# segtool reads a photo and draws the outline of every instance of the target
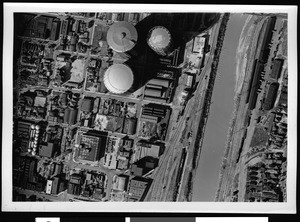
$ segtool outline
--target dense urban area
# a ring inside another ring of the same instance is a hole
[[[15,13],[14,61],[13,173],[13,201],[89,201],[93,202],[118,201],[191,201],[193,182],[197,169],[205,127],[209,112],[219,59],[230,14],[210,13],[62,13],[51,12],[47,13]],[[220,171],[220,181],[215,201],[286,201],[287,108],[287,18],[283,15],[252,14],[250,30],[246,35],[251,46],[244,51],[248,58],[241,89],[236,93],[234,114],[228,134],[225,155]]]

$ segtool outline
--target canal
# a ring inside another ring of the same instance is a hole
[[[222,51],[220,57],[217,75],[215,82],[211,105],[204,136],[200,158],[193,186],[193,194],[192,201],[207,201],[211,202],[214,201],[215,195],[218,185],[220,165],[223,157],[229,124],[232,116],[233,107],[234,103],[236,71],[236,50],[238,46],[241,32],[248,16],[235,13],[230,15],[230,18],[227,24],[227,29],[225,35]]]

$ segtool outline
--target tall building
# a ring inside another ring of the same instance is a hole
[[[52,184],[52,188],[51,193],[56,195],[57,194],[58,194],[59,185],[60,181],[60,178],[58,177],[54,177],[52,181],[53,181]]]
[[[146,156],[136,162],[132,164],[131,173],[136,176],[142,176],[146,174],[150,171],[154,169],[158,166],[158,159],[150,156]]]
[[[88,134],[81,135],[80,142],[80,146],[79,151],[77,157],[80,160],[82,160],[94,162],[100,160],[100,158],[104,156],[105,151],[106,143],[107,138],[105,136],[101,135],[92,134],[86,133]]]

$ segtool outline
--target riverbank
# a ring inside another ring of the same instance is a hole
[[[272,145],[272,139],[277,137],[276,131],[271,132],[272,125],[278,123],[274,122],[272,107],[265,109],[265,97],[269,88],[270,83],[275,84],[277,81],[270,76],[273,70],[270,68],[275,58],[286,59],[285,54],[284,44],[286,37],[284,33],[286,27],[284,19],[266,16],[258,16],[253,19],[254,30],[251,30],[250,42],[251,46],[244,49],[243,54],[248,55],[247,65],[244,70],[245,75],[240,84],[242,89],[235,95],[235,104],[232,118],[228,132],[224,155],[220,170],[219,182],[218,189],[215,196],[215,201],[266,201],[271,200],[276,202],[283,200],[285,179],[278,176],[282,174],[280,170],[272,177],[273,183],[259,182],[260,179],[250,181],[251,176],[248,175],[248,167],[254,167],[258,164],[264,165],[265,169],[271,169],[275,172],[273,168],[273,160],[278,165],[276,169],[280,169],[285,162],[285,144],[274,149],[275,145]],[[273,152],[284,157],[278,160],[265,159],[265,152]],[[264,183],[264,191],[254,192],[256,189],[251,186],[257,183]],[[259,76],[260,81],[256,90],[251,81],[253,75]],[[252,103],[248,102],[248,95],[253,92],[257,93],[257,97]],[[259,58],[262,69],[258,72],[254,65]],[[276,18],[275,28],[269,28],[268,24]],[[263,39],[271,33],[270,39],[264,42]],[[269,53],[264,56],[265,50],[267,45]],[[283,182],[274,186],[280,178]],[[251,170],[253,176],[256,172]],[[282,97],[279,93],[278,100]],[[246,189],[252,189],[250,193]],[[281,133],[281,138],[285,136]],[[282,186],[282,191],[278,188]],[[279,83],[284,85],[282,82],[278,81]],[[282,107],[275,110],[283,109]],[[280,160],[283,163],[279,164]],[[285,104],[284,99],[282,103]]]
[[[219,59],[221,52],[225,35],[227,23],[229,19],[230,15],[229,13],[225,13],[222,19],[218,35],[216,47],[214,54],[213,61],[211,66],[209,78],[208,87],[205,93],[203,105],[199,125],[198,123],[198,128],[196,132],[196,137],[193,149],[191,169],[187,172],[188,178],[185,186],[183,185],[184,189],[183,196],[184,194],[183,200],[188,201],[192,201],[193,191],[193,185],[200,156],[204,133],[205,131],[205,127],[209,113],[213,89],[215,81],[217,74]]]

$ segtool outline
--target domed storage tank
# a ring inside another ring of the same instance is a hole
[[[173,52],[174,49],[173,42],[171,34],[168,29],[162,26],[154,26],[149,32],[147,38],[147,42],[150,48],[156,52],[158,54],[162,56],[166,56]]]
[[[119,52],[125,52],[131,50],[135,45],[137,41],[138,35],[138,34],[135,27],[130,23],[123,21],[119,21],[121,22],[117,22],[110,26],[110,27],[107,33],[107,42],[108,44],[114,51]]]
[[[105,86],[111,93],[120,94],[124,93],[130,89],[132,85],[134,80],[134,76],[132,71],[127,65],[123,64],[114,64],[107,69],[104,75],[104,84]]]

